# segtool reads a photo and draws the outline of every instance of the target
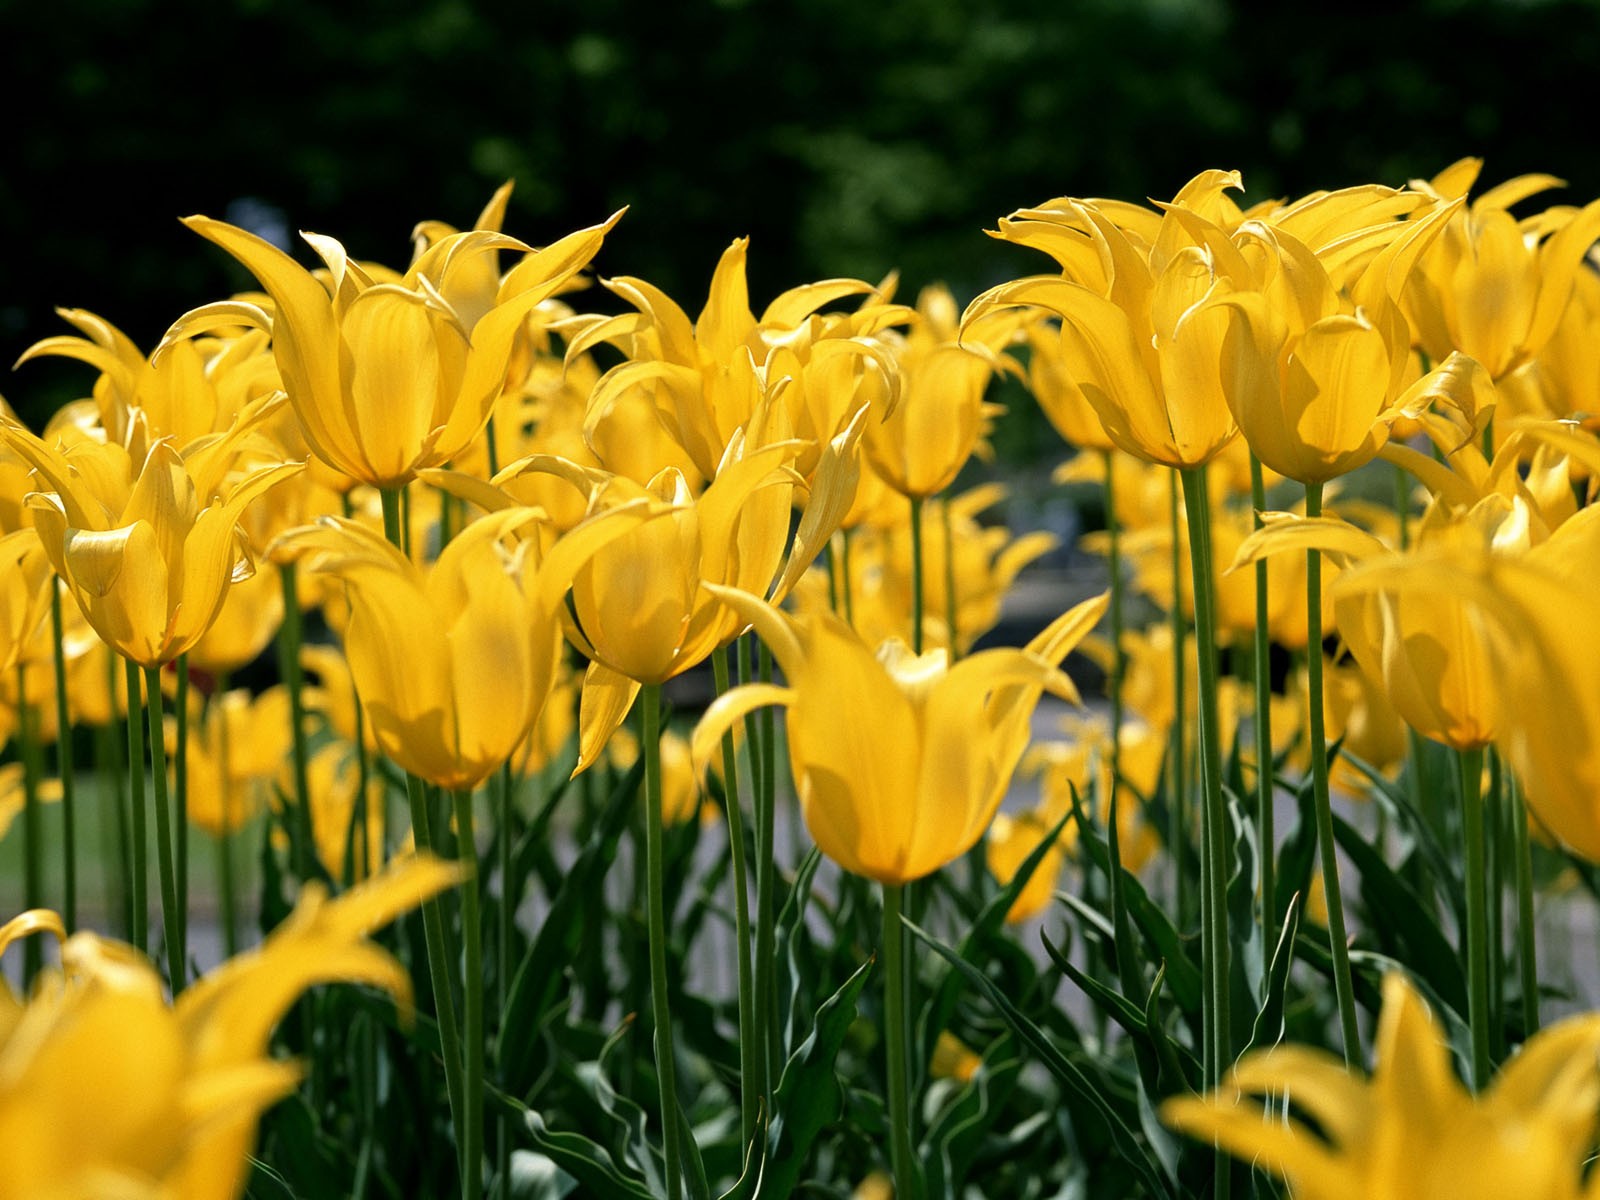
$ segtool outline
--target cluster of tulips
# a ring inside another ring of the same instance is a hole
[[[725,828],[738,1047],[728,1094],[738,1110],[729,1196],[787,1194],[826,1115],[791,1117],[829,1023],[786,1061],[781,1028],[802,1019],[777,983],[786,905],[811,887],[819,852],[877,909],[884,1093],[866,1194],[941,1195],[952,1170],[918,1135],[934,1119],[922,1049],[943,1034],[932,1068],[980,1089],[987,1065],[916,1014],[929,975],[906,933],[925,941],[981,991],[986,971],[923,930],[945,868],[972,851],[984,920],[1025,922],[1052,908],[1068,860],[1099,864],[1078,906],[1115,951],[1099,974],[1063,964],[1130,1036],[1143,1129],[1102,1114],[1144,1195],[1235,1192],[1234,1154],[1287,1181],[1295,1196],[1582,1195],[1600,1101],[1600,1016],[1539,1030],[1533,855],[1600,861],[1600,646],[1581,632],[1600,622],[1599,439],[1599,205],[1508,211],[1558,182],[1530,175],[1469,197],[1476,161],[1404,187],[1362,186],[1240,208],[1238,175],[1211,170],[1157,206],[1064,197],[1002,219],[995,237],[1050,255],[1058,270],[993,287],[961,311],[943,288],[897,303],[895,281],[824,280],[751,309],[742,239],[725,251],[697,317],[642,278],[604,278],[620,313],[588,314],[571,303],[616,217],[535,249],[501,232],[509,184],[466,231],[425,221],[404,272],[353,259],[334,238],[307,233],[316,271],[246,231],[200,216],[184,222],[247,269],[261,288],[184,313],[148,354],[100,316],[63,309],[75,331],[30,349],[93,367],[92,397],[65,406],[38,435],[0,417],[0,700],[18,758],[0,777],[0,826],[20,825],[26,911],[0,930],[0,949],[22,938],[24,998],[0,986],[0,1192],[7,1196],[231,1197],[243,1193],[258,1119],[301,1082],[268,1037],[307,986],[338,979],[379,985],[409,1005],[411,975],[368,934],[420,905],[426,1051],[441,1067],[459,1194],[517,1196],[516,1147],[603,1195],[702,1196],[717,1181],[687,1112],[671,925],[686,882],[669,870],[668,834],[694,815]],[[618,778],[643,779],[636,837],[654,1099],[649,1149],[625,1163],[539,1108],[539,1085],[515,1059],[517,1006],[603,952],[527,929],[521,830],[546,831],[551,775]],[[1456,1081],[1436,1013],[1398,967],[1384,977],[1372,1081],[1357,1009],[1378,999],[1350,954],[1333,792],[1378,797],[1460,839],[1467,1083]],[[1078,456],[1057,475],[1104,489],[1110,590],[1066,609],[1024,647],[976,649],[1018,573],[1056,542],[982,523],[1004,488],[953,489],[1001,410],[985,397],[1004,375],[1022,381]],[[79,929],[73,730],[93,727],[119,837],[106,869],[126,945]],[[264,858],[300,889],[292,914],[258,948],[239,953],[234,842],[267,815]],[[1340,1056],[1272,1043],[1297,953],[1328,976]],[[225,964],[196,979],[189,951],[189,826],[216,840]],[[1034,712],[1045,693],[1079,702],[1062,661],[1079,646],[1106,668],[1110,712],[1072,719],[1060,741],[1033,741]],[[686,737],[669,726],[662,685],[709,662],[718,696]],[[814,849],[793,873],[777,861],[782,759]],[[1077,1081],[1047,1032],[992,994],[1013,1037]],[[147,806],[154,814],[163,976],[148,952]],[[1189,971],[1193,1029],[1160,1016],[1162,978]],[[258,693],[228,683],[276,642],[280,684]],[[360,1047],[351,1088],[369,1116],[378,1086],[375,1047]],[[1281,853],[1274,809],[1300,791],[1308,824]],[[1502,974],[1509,897],[1521,1009],[1510,1015]],[[1170,886],[1161,954],[1153,895],[1138,877],[1154,861]],[[1038,807],[1000,813],[1018,770],[1040,780]],[[1392,503],[1344,480],[1381,458]],[[61,895],[46,895],[44,865],[60,858]],[[855,976],[824,1007],[855,1009]],[[306,636],[313,609],[332,639]]]

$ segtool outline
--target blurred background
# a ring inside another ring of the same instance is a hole
[[[230,259],[177,223],[197,211],[289,237],[299,228],[336,235],[359,257],[405,266],[412,224],[428,217],[466,226],[500,181],[517,180],[506,230],[537,245],[631,205],[597,264],[601,272],[645,276],[697,312],[717,256],[733,237],[750,234],[752,301],[815,277],[903,272],[902,298],[943,279],[963,302],[985,285],[1048,263],[981,235],[1002,214],[1059,195],[1166,198],[1201,167],[1240,168],[1252,199],[1371,181],[1400,184],[1470,153],[1486,158],[1485,184],[1533,170],[1563,176],[1576,203],[1600,194],[1592,125],[1600,36],[1598,0],[1441,0],[1401,5],[1345,3],[1338,17],[1264,0],[1103,0],[1021,5],[958,0],[683,1],[589,0],[581,4],[476,4],[460,0],[60,0],[47,4],[0,0],[7,40],[7,151],[0,186],[8,265],[0,298],[0,360],[9,365],[34,340],[66,330],[51,311],[60,304],[99,312],[149,348],[178,313],[247,284]],[[83,366],[55,359],[0,378],[0,389],[33,424],[89,386]],[[1059,456],[1059,442],[1023,417],[1000,429],[999,452],[1012,460]]]

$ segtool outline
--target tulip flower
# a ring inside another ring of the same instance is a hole
[[[513,754],[535,720],[554,682],[560,639],[557,611],[574,574],[611,540],[633,528],[640,516],[632,510],[591,520],[560,539],[540,560],[537,541],[540,514],[530,509],[508,509],[475,522],[453,540],[426,574],[378,535],[355,523],[333,518],[283,536],[284,548],[301,556],[308,570],[337,575],[352,595],[345,637],[346,656],[379,748],[404,769],[440,787],[456,791],[476,787]]]
[[[229,584],[252,569],[236,529],[247,504],[302,468],[285,463],[260,468],[235,481],[226,477],[236,447],[233,440],[270,410],[270,404],[257,404],[244,415],[231,434],[208,443],[186,459],[168,437],[145,442],[136,423],[128,445],[83,443],[60,454],[16,424],[0,424],[0,436],[37,471],[43,489],[27,500],[38,535],[50,560],[97,634],[129,661],[149,669],[174,659],[197,643],[221,611]]]
[[[527,257],[502,279],[494,306],[473,320],[481,276],[477,261],[502,249],[527,250],[521,242],[486,230],[444,237],[421,254],[398,282],[378,281],[330,237],[305,235],[331,273],[331,290],[281,251],[244,230],[199,215],[184,223],[228,252],[254,274],[272,300],[272,310],[239,299],[213,304],[185,313],[166,335],[157,358],[193,333],[223,325],[270,330],[279,372],[312,451],[327,465],[362,482],[389,489],[404,485],[421,468],[443,465],[465,449],[485,425],[502,390],[513,341],[530,311],[587,264],[621,214],[605,223],[574,233]]]
[[[1511,206],[1563,182],[1545,174],[1514,177],[1481,195],[1467,207],[1459,203],[1444,235],[1422,258],[1405,291],[1404,302],[1422,349],[1438,362],[1456,350],[1472,356],[1498,381],[1539,355],[1559,325],[1579,275],[1584,272],[1584,255],[1600,235],[1600,199],[1581,209],[1550,210],[1519,222],[1508,212]],[[1422,187],[1459,202],[1476,179],[1482,160],[1464,159]]]
[[[1027,858],[1034,853],[1055,825],[1042,810],[1031,810],[1014,815],[1000,813],[995,816],[990,826],[984,848],[985,864],[989,872],[1001,886],[1009,885]],[[1045,911],[1055,894],[1058,881],[1066,860],[1066,848],[1060,843],[1066,835],[1065,830],[1047,850],[1007,911],[1005,921],[1014,924],[1028,921]]]
[[[841,621],[825,612],[797,620],[744,593],[713,588],[770,645],[788,686],[750,685],[726,693],[710,707],[691,738],[696,763],[706,763],[725,731],[752,709],[772,703],[787,706],[789,758],[805,824],[822,852],[853,873],[895,886],[921,878],[965,853],[989,826],[1030,737],[1029,718],[1043,690],[1077,702],[1076,689],[1056,665],[1092,628],[1107,607],[1105,595],[1083,602],[1056,620],[1023,650],[988,649],[949,666],[942,649],[914,657],[898,639],[885,642],[876,653]]]
[[[32,530],[23,529],[0,537],[0,672],[9,672],[28,656],[29,648],[44,625],[50,610],[50,589],[55,586],[49,560],[39,539]]]
[[[212,696],[199,720],[192,716],[188,724],[188,819],[214,838],[235,833],[267,807],[284,772],[290,742],[287,692],[280,684],[255,697],[243,688]],[[176,723],[169,718],[166,727],[169,764],[176,750]]]
[[[1596,1195],[1596,1185],[1585,1181],[1600,1094],[1600,1015],[1574,1017],[1533,1036],[1481,1094],[1472,1096],[1455,1077],[1447,1031],[1400,971],[1385,976],[1374,1073],[1365,1081],[1323,1051],[1290,1045],[1245,1055],[1210,1095],[1169,1099],[1160,1110],[1166,1124],[1284,1179],[1297,1200],[1345,1200],[1350,1197],[1406,1197],[1410,1200],[1497,1200],[1508,1195],[1540,1200],[1578,1200]],[[1279,1098],[1286,1098],[1302,1116],[1286,1113]]]
[[[434,859],[413,857],[362,887],[330,900],[318,884],[307,884],[292,914],[257,950],[227,961],[169,1005],[156,972],[133,948],[83,932],[61,942],[61,971],[48,975],[23,1004],[0,981],[0,1193],[12,1200],[45,1200],[68,1196],[127,1197],[131,1200],[232,1200],[243,1191],[259,1115],[295,1088],[301,1070],[267,1056],[269,1034],[299,996],[314,985],[348,980],[381,988],[397,998],[403,1019],[410,1015],[410,979],[399,963],[367,935],[457,881],[458,869]],[[29,933],[65,934],[55,913],[32,911],[0,927],[0,948]]]

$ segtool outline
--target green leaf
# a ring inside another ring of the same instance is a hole
[[[1284,1033],[1283,1015],[1286,990],[1293,961],[1293,951],[1301,914],[1301,894],[1297,893],[1291,900],[1285,913],[1280,935],[1267,978],[1264,1000],[1256,1016],[1245,1050],[1266,1048],[1278,1044]]]
[[[621,1170],[604,1147],[577,1133],[550,1131],[539,1111],[529,1110],[525,1115],[525,1121],[536,1149],[575,1179],[579,1186],[589,1189],[587,1194],[622,1200],[659,1200],[637,1175]]]
[[[993,1005],[1018,1037],[1032,1049],[1054,1075],[1103,1121],[1120,1156],[1142,1178],[1153,1195],[1163,1197],[1174,1195],[1160,1163],[1141,1142],[1095,1083],[1084,1074],[1083,1070],[1064,1055],[1041,1029],[1025,1016],[981,970],[962,959],[958,953],[910,921],[905,921],[906,926],[921,940],[947,961]]]
[[[514,976],[499,1027],[501,1031],[496,1056],[503,1083],[512,1093],[523,1094],[532,1081],[540,1033],[563,989],[561,964],[573,963],[584,923],[594,918],[594,898],[601,893],[604,877],[615,857],[619,841],[636,800],[643,775],[642,756],[611,795],[599,823],[565,877],[561,890],[553,897],[549,913]]]
[[[875,960],[869,959],[818,1009],[811,1033],[787,1060],[774,1096],[774,1109],[768,1128],[768,1147],[760,1188],[761,1200],[781,1200],[792,1193],[818,1133],[839,1114],[842,1099],[834,1064],[847,1032],[856,1017],[857,1000]]]
[[[962,1085],[953,1100],[941,1107],[924,1136],[918,1156],[926,1171],[927,1195],[937,1197],[960,1195],[965,1177],[992,1126],[1001,1115],[1005,1101],[1014,1089],[1024,1061],[1015,1055],[1013,1039],[1009,1034],[992,1050],[971,1080]]]

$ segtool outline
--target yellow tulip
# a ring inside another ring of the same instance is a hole
[[[57,1200],[62,1197],[126,1197],[130,1200],[234,1200],[244,1189],[258,1117],[297,1085],[299,1068],[267,1057],[269,1033],[300,995],[314,984],[353,980],[394,994],[404,1015],[410,1014],[410,978],[388,952],[367,939],[370,932],[459,880],[459,868],[434,859],[413,857],[362,887],[330,900],[318,884],[307,884],[292,914],[259,948],[222,964],[169,1004],[156,970],[132,948],[83,932],[61,942],[61,970],[45,972],[24,1004],[0,982],[0,1192],[10,1200]],[[45,931],[63,938],[60,920],[51,913],[31,912],[0,928],[0,951],[18,936]]]
[[[1566,1020],[1533,1036],[1480,1096],[1472,1096],[1455,1077],[1447,1033],[1402,973],[1385,976],[1374,1073],[1367,1081],[1349,1072],[1339,1059],[1320,1050],[1288,1045],[1247,1054],[1209,1095],[1168,1100],[1160,1111],[1167,1124],[1284,1179],[1298,1200],[1345,1200],[1362,1197],[1420,1200],[1493,1200],[1513,1196],[1535,1200],[1578,1200],[1600,1194],[1600,1183],[1585,1183],[1600,1096],[1600,1016],[1590,1014]],[[1279,1098],[1286,1098],[1303,1116],[1286,1115]]]
[[[964,315],[964,328],[1001,306],[1035,306],[1061,316],[1060,361],[1096,412],[1110,441],[1133,456],[1175,468],[1197,468],[1217,456],[1239,432],[1223,392],[1223,345],[1238,317],[1224,301],[1237,287],[1248,286],[1251,271],[1222,226],[1209,219],[1225,189],[1242,186],[1236,173],[1203,172],[1155,221],[1149,241],[1116,221],[1117,212],[1101,202],[1063,199],[1024,215],[1047,231],[1048,244],[1034,236],[1012,238],[1048,251],[1064,266],[1064,276],[1027,278],[999,286],[976,299]]]
[[[23,811],[26,803],[24,764],[20,762],[11,762],[0,766],[0,839],[4,838],[16,817]],[[47,779],[38,781],[38,797],[41,802],[50,803],[59,801],[62,795],[60,779]],[[9,738],[15,715],[0,707],[0,732]]]
[[[31,530],[23,529],[0,537],[0,671],[9,674],[18,663],[29,658],[29,649],[44,626],[50,610],[51,589],[55,584],[49,560],[38,536]]]
[[[1519,222],[1508,210],[1518,202],[1562,183],[1547,174],[1513,178],[1482,194],[1468,207],[1459,207],[1439,241],[1424,256],[1403,297],[1421,347],[1437,361],[1458,350],[1478,360],[1497,381],[1538,355],[1558,327],[1583,266],[1584,254],[1600,235],[1600,200],[1581,209],[1552,209]],[[1475,181],[1482,161],[1473,159],[1460,161],[1426,187],[1449,199],[1460,200]]]
[[[262,467],[235,481],[228,477],[240,437],[271,408],[258,404],[224,438],[207,443],[186,459],[167,437],[145,443],[138,421],[132,426],[129,445],[81,443],[60,454],[16,424],[0,424],[0,436],[37,471],[43,489],[27,499],[40,542],[95,632],[123,656],[143,667],[158,666],[193,648],[217,617],[231,582],[247,573],[251,566],[237,529],[247,504],[302,468],[297,463]]]
[[[378,747],[402,768],[445,789],[472,789],[512,756],[537,717],[553,684],[560,645],[559,605],[576,571],[610,540],[628,533],[642,517],[634,510],[604,515],[569,532],[540,558],[538,540],[541,515],[530,509],[506,509],[473,523],[453,540],[426,573],[371,530],[336,518],[284,535],[285,547],[302,556],[308,570],[335,574],[352,596],[344,649]]]
[[[1039,809],[1014,815],[1003,813],[996,814],[988,830],[984,848],[986,868],[1001,886],[1009,885],[1027,857],[1033,853],[1055,825]],[[1070,825],[1048,849],[1008,910],[1005,919],[1009,923],[1022,923],[1043,913],[1054,897],[1061,870],[1065,864]]]
[[[365,829],[355,829],[353,822],[360,786],[359,765],[347,747],[332,743],[320,747],[307,763],[312,833],[319,862],[333,880],[344,880],[346,849],[351,851],[352,880],[359,881],[384,861],[385,810],[385,783],[380,775],[373,771],[368,778]]]
[[[904,884],[935,871],[970,849],[991,822],[1029,740],[1031,712],[1045,689],[1076,702],[1076,689],[1056,665],[1092,628],[1107,607],[1106,595],[1087,600],[1059,618],[1025,648],[985,650],[950,666],[942,649],[914,657],[897,639],[884,643],[875,654],[847,625],[827,613],[795,620],[748,594],[717,588],[716,593],[756,628],[782,668],[788,686],[750,685],[728,692],[710,707],[691,737],[696,763],[707,762],[726,730],[754,708],[770,704],[787,705],[789,760],[805,824],[822,852],[851,872],[890,885]]]
[[[1030,354],[1027,378],[1030,391],[1052,425],[1069,445],[1084,450],[1102,452],[1113,450],[1115,445],[1106,433],[1095,410],[1074,379],[1061,346],[1060,331],[1054,326],[1036,320],[1027,327],[1026,338]]]
[[[233,583],[228,589],[222,606],[215,620],[204,634],[188,651],[190,669],[216,675],[231,673],[249,664],[261,655],[279,628],[284,612],[282,584],[278,568],[270,562],[258,564],[254,573]]]
[[[253,698],[247,689],[237,689],[211,697],[202,714],[192,714],[188,727],[188,819],[213,837],[238,831],[264,809],[272,799],[274,786],[281,780],[290,750],[291,726],[288,693],[280,684]],[[176,722],[168,718],[166,732],[169,770],[173,767],[176,747]]]
[[[716,823],[720,818],[715,808],[708,802],[702,807],[701,800],[704,789],[695,772],[688,741],[676,730],[663,730],[660,740],[660,757],[662,777],[661,803],[663,823],[668,827],[685,823],[698,815],[704,824]],[[637,762],[640,747],[631,731],[624,727],[617,730],[607,743],[607,753],[618,770],[627,771]]]
[[[350,258],[335,239],[305,235],[331,274],[331,290],[281,251],[242,229],[198,215],[184,223],[228,252],[254,274],[272,300],[272,311],[240,299],[212,304],[186,314],[167,332],[157,358],[193,332],[227,325],[269,330],[280,375],[311,449],[325,464],[358,480],[383,488],[401,487],[421,468],[441,465],[466,449],[486,423],[502,388],[514,340],[529,312],[587,264],[622,213],[605,223],[574,233],[523,259],[500,283],[494,306],[472,319],[480,302],[481,260],[503,249],[527,250],[521,242],[487,230],[445,236],[420,255],[401,279],[381,281]]]

